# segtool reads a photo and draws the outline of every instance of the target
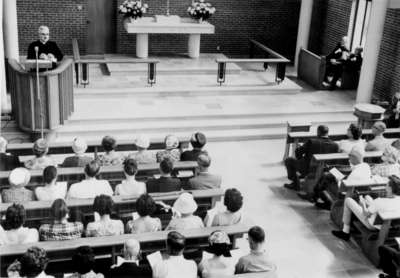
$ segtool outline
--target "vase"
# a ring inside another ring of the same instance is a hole
[[[198,20],[199,24],[204,24],[208,22],[202,18],[199,18]]]
[[[138,21],[138,18],[131,17],[130,20],[131,23],[134,23]]]

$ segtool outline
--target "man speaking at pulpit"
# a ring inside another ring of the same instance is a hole
[[[52,62],[53,70],[58,64],[55,64],[63,59],[63,55],[61,51],[55,42],[49,40],[49,28],[46,26],[40,26],[38,31],[39,33],[39,40],[33,42],[29,45],[28,50],[27,59],[36,59],[36,50],[38,51],[37,56],[38,54],[38,59],[48,60]]]

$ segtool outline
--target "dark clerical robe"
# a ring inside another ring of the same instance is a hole
[[[58,62],[62,60],[63,56],[62,52],[61,52],[56,43],[52,41],[48,41],[44,44],[38,40],[34,42],[33,42],[29,45],[28,50],[27,59],[36,59],[35,47],[37,46],[39,48],[38,51],[38,57],[43,53],[47,55],[48,54],[50,53],[54,55]]]

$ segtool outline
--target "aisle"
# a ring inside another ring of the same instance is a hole
[[[283,140],[268,140],[262,141],[211,143],[206,148],[212,156],[211,172],[222,173],[224,187],[236,187],[244,194],[244,213],[250,216],[255,223],[263,227],[266,231],[270,258],[278,264],[279,278],[343,278],[358,277],[362,278],[377,277],[379,272],[365,257],[361,252],[360,248],[352,243],[344,243],[334,238],[330,233],[335,227],[330,220],[328,212],[317,210],[309,203],[299,199],[294,193],[283,188],[283,183],[287,181],[284,166],[278,162],[282,158]],[[239,245],[246,247],[248,242],[244,239]]]

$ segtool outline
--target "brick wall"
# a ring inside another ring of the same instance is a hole
[[[387,13],[380,52],[378,61],[378,65],[374,88],[374,97],[381,99],[390,99],[395,92],[400,90],[400,14],[400,10],[389,9]]]
[[[59,46],[65,54],[72,54],[71,39],[77,38],[80,45],[80,50],[84,55],[86,46],[85,44],[86,40],[87,0],[81,0],[57,1],[51,0],[17,0],[17,10],[19,39],[20,55],[26,55],[27,49],[30,42],[38,39],[38,27],[41,25],[47,25],[50,29],[50,39],[56,41]],[[82,5],[82,10],[78,12],[77,5]]]

